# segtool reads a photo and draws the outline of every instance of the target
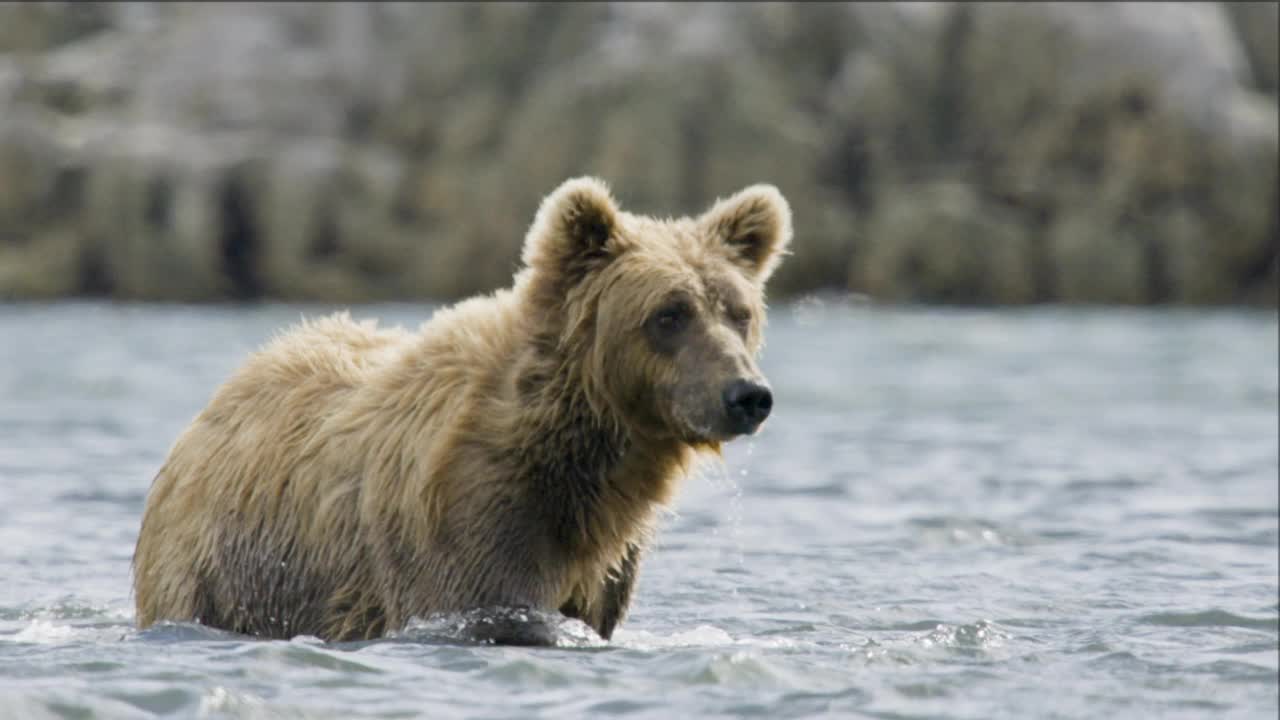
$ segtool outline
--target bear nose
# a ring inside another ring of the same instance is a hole
[[[735,380],[722,393],[732,432],[739,434],[751,433],[769,416],[773,403],[771,390],[766,386],[746,380]]]

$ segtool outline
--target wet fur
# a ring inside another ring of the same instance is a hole
[[[607,639],[625,616],[657,508],[667,502],[699,452],[719,447],[681,419],[698,411],[679,407],[680,387],[704,385],[748,362],[737,356],[758,350],[763,319],[762,285],[791,235],[786,205],[772,188],[750,188],[697,220],[661,221],[621,213],[598,180],[570,180],[545,200],[526,239],[524,265],[512,287],[441,310],[416,333],[352,321],[346,313],[303,323],[260,350],[225,384],[175,444],[151,486],[134,560],[137,621],[141,628],[161,620],[194,621],[242,633],[281,639],[304,633],[331,640],[368,639],[402,627],[414,616],[501,606],[556,610],[581,619]],[[710,351],[725,334],[709,325],[700,350],[657,353],[637,326],[676,281],[714,305],[709,288],[723,287],[757,307],[756,319],[733,353]]]

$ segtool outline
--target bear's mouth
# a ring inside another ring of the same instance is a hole
[[[709,394],[705,389],[682,395],[676,390],[670,409],[669,426],[681,441],[690,445],[717,445],[743,437],[756,435],[765,424],[772,406],[772,397],[767,385],[760,383],[739,383],[735,385],[747,385],[749,390],[759,395],[754,404],[745,402],[740,398],[741,392],[730,392],[718,393],[725,399],[721,402],[679,403],[681,399],[688,400]]]
[[[723,417],[710,422],[694,422],[684,418],[680,418],[677,424],[681,431],[677,433],[682,442],[693,447],[702,447],[713,448],[718,451],[721,444],[732,441],[740,437],[754,434],[754,432],[736,432],[730,427],[731,423],[728,417]]]

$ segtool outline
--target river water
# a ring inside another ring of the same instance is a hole
[[[776,390],[776,411],[759,436],[727,446],[723,465],[711,464],[687,481],[643,567],[631,616],[608,645],[568,626],[562,647],[536,650],[450,643],[447,621],[424,622],[389,640],[330,646],[313,639],[258,641],[192,626],[134,629],[129,564],[148,485],[174,438],[245,354],[300,317],[330,310],[319,305],[161,306],[76,303],[0,306],[0,718],[267,717],[563,718],[568,717],[1275,718],[1278,702],[1277,314],[1273,311],[979,310],[883,309],[838,299],[812,299],[773,307],[763,365]],[[355,308],[353,316],[414,327],[431,307],[405,304]]]

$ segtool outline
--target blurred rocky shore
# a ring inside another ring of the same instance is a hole
[[[0,299],[83,297],[191,301],[269,297],[347,302],[415,298],[450,299],[508,284],[528,222],[542,196],[567,177],[590,172],[608,180],[624,208],[661,215],[692,213],[751,182],[774,182],[792,202],[796,228],[794,253],[778,274],[771,296],[847,289],[889,302],[1020,304],[1041,302],[1276,305],[1280,232],[1277,217],[1277,3],[1165,3],[603,4],[215,4],[0,3]]]

